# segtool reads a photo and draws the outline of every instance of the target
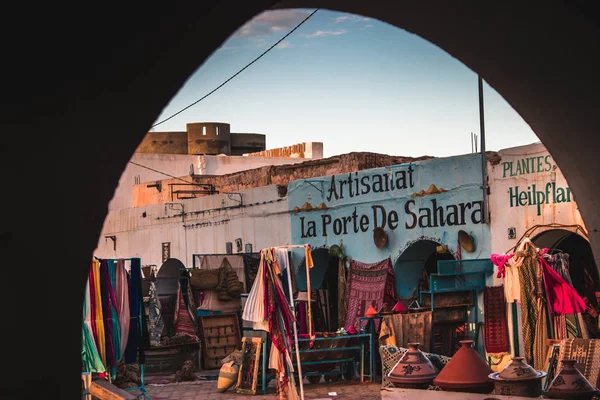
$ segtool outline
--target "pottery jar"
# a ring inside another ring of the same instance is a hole
[[[489,379],[489,375],[492,371],[488,365],[480,355],[473,349],[473,340],[462,340],[460,348],[434,380],[434,385],[445,391],[451,391],[475,393],[490,393],[493,389],[493,382]]]
[[[525,362],[524,357],[512,357],[511,362],[502,371],[490,374],[489,376],[494,382],[495,389],[494,393],[498,395],[502,395],[526,397],[539,397],[542,393],[542,379],[546,376],[546,372],[538,371]]]
[[[566,359],[562,361],[562,367],[545,392],[544,395],[551,398],[558,398],[568,400],[588,400],[593,398],[599,392],[580,372],[575,366],[576,361],[574,360]]]
[[[402,357],[387,376],[388,380],[393,383],[395,387],[401,388],[422,389],[427,389],[437,374],[437,370],[430,361],[419,348],[420,343],[409,343],[407,352]]]

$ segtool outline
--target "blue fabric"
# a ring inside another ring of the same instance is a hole
[[[121,349],[121,329],[119,323],[119,318],[116,306],[116,300],[113,295],[116,282],[116,261],[110,258],[107,263],[108,267],[108,272],[111,289],[111,297],[112,297],[110,305],[112,321],[112,335],[114,354],[115,359],[117,362],[121,360],[123,356],[123,349]],[[116,365],[111,368],[111,375],[114,379],[116,376]]]
[[[129,288],[130,323],[130,330],[126,348],[125,351],[125,363],[130,364],[137,362],[138,348],[140,340],[141,331],[140,326],[141,298],[141,293],[140,289],[141,285],[141,259],[132,259],[130,273],[128,278]]]

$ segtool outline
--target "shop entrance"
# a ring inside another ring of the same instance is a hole
[[[454,260],[453,255],[449,251],[440,252],[436,249],[441,246],[440,243],[430,240],[418,240],[412,244],[399,256],[394,265],[395,287],[396,293],[407,307],[413,300],[417,299],[420,290],[427,290],[429,286],[429,274],[437,272],[437,262],[441,260]]]
[[[420,292],[429,290],[429,275],[438,272],[437,261],[450,260],[456,259],[442,244],[432,240],[419,240],[410,245],[400,256],[396,261],[394,265],[395,285],[396,293],[405,306],[409,307],[414,304],[414,300],[418,300]],[[436,308],[432,316],[433,326],[433,333],[432,352],[446,356],[452,356],[459,346],[459,341],[467,338],[467,314],[464,310],[464,294],[460,292],[454,293],[445,293],[441,295],[444,299]],[[430,312],[429,304],[420,304],[422,312]]]
[[[600,338],[600,331],[598,327],[598,311],[600,311],[600,306],[597,296],[600,292],[598,268],[595,262],[590,244],[584,237],[574,232],[564,229],[550,229],[539,234],[531,240],[540,248],[549,248],[549,253],[554,255],[563,254],[565,259],[567,260],[569,273],[573,286],[576,290],[593,309],[583,314],[583,319],[590,337],[595,338]],[[577,332],[569,330],[569,337],[577,337]],[[576,324],[574,320],[572,324]]]

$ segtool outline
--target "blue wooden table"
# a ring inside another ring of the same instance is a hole
[[[342,375],[346,373],[351,373],[354,378],[356,371],[356,360],[354,356],[339,358],[331,358],[315,361],[303,361],[301,364],[303,378],[313,376],[321,376]],[[361,345],[332,348],[322,348],[304,349],[300,350],[300,354],[311,354],[323,352],[352,351],[360,351],[359,369],[361,382],[364,382],[365,372],[365,346],[367,341],[371,349],[374,346],[373,335],[369,333],[362,333],[354,335],[334,335],[327,337],[320,337],[314,338],[315,342],[320,341],[333,340],[343,338],[354,339],[358,339]],[[267,363],[268,354],[266,342],[263,339],[261,370],[259,378],[260,382],[261,392],[265,394],[268,383],[271,379],[268,374]],[[334,371],[327,371],[323,372],[319,371],[305,372],[305,367],[315,365],[335,364],[336,362],[347,367]],[[374,382],[374,354],[371,350],[369,360],[370,369],[369,372],[369,381]],[[295,351],[291,354],[293,364],[296,368],[297,363]],[[299,338],[297,342],[302,343],[310,342],[311,338]],[[298,377],[297,372],[294,376]]]

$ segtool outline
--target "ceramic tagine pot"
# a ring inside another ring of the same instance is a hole
[[[599,393],[600,391],[596,389],[590,383],[580,372],[575,366],[576,361],[574,360],[564,359],[566,360],[562,360],[562,368],[555,378],[554,378],[549,387],[544,393],[546,397],[563,399],[568,400],[589,400]]]
[[[461,346],[447,364],[433,381],[434,385],[445,391],[450,391],[476,393],[490,393],[493,389],[493,383],[488,376],[492,372],[489,366],[473,347],[473,340],[460,340]]]
[[[419,349],[420,343],[409,343],[407,352],[402,357],[387,376],[388,380],[393,383],[395,387],[400,388],[423,389],[427,389],[437,374],[437,370],[426,356]]]
[[[378,313],[372,305],[370,305],[365,314],[365,317],[370,318],[372,318],[378,315]]]
[[[392,311],[393,314],[403,314],[408,312],[409,310],[405,307],[401,301],[398,301],[393,308]]]
[[[539,397],[542,393],[542,379],[546,376],[545,372],[536,370],[525,362],[524,357],[512,357],[511,362],[502,371],[490,374],[489,376],[494,382],[495,389],[494,393],[498,395],[504,395],[526,397]]]

